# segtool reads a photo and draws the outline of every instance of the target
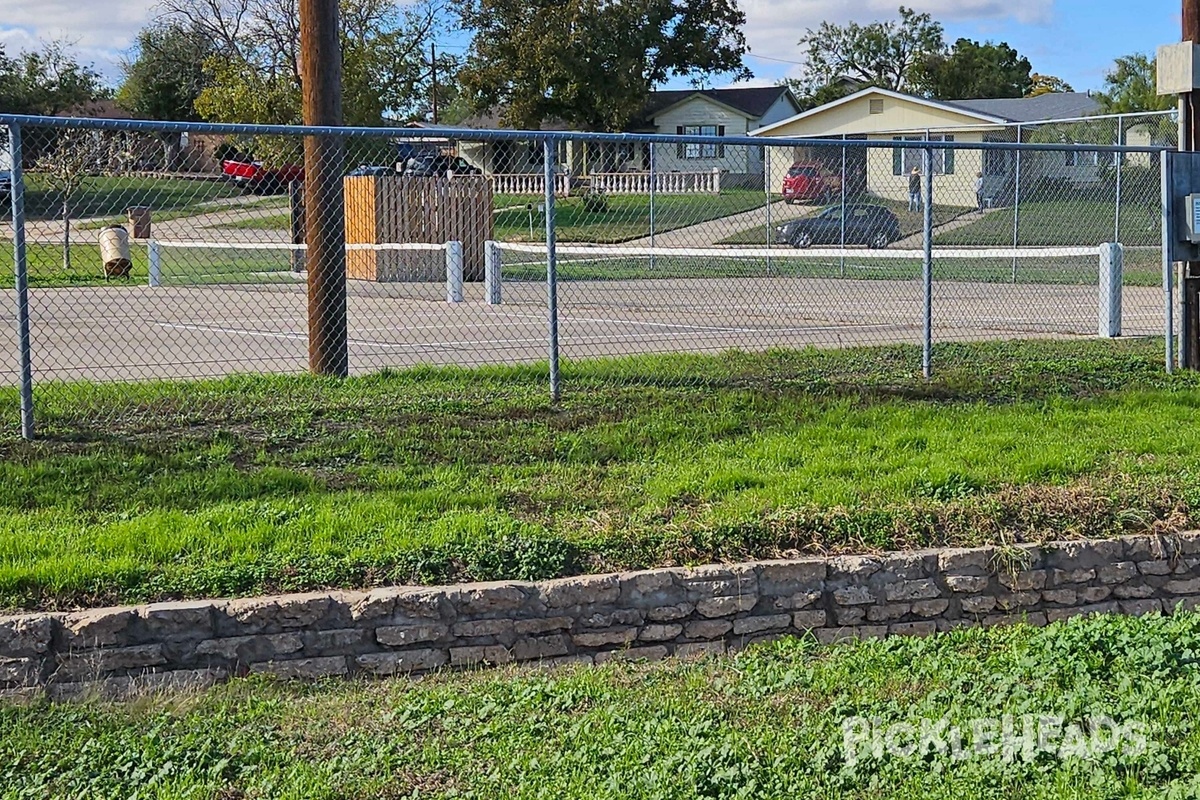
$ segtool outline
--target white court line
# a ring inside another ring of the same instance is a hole
[[[582,317],[572,315],[560,314],[560,323],[573,321],[609,324],[622,324],[679,329],[734,333],[752,333],[760,331],[754,328],[738,328],[685,324],[666,323],[646,321]],[[510,313],[504,315],[513,318],[529,318],[546,320],[545,315],[539,315]]]
[[[456,349],[465,347],[533,344],[546,345],[545,337],[536,338],[465,340],[441,342],[409,343],[382,342],[357,339],[348,339],[348,345],[389,350],[411,350]],[[307,340],[307,333],[261,331],[213,326],[155,322],[158,326],[170,329],[235,336],[242,336],[288,340]],[[830,332],[851,330],[905,328],[913,326],[891,323],[861,325],[847,324],[799,327],[791,329],[752,329],[725,332],[757,333],[802,332]],[[674,333],[644,334],[611,334],[587,336],[571,336],[564,338],[563,343],[568,346],[580,342],[640,341],[641,340],[678,338]]]

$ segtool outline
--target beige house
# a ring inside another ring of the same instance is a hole
[[[1027,98],[935,101],[870,86],[841,99],[749,132],[751,136],[834,139],[879,141],[920,140],[955,142],[1031,142],[1114,144],[1115,124],[1105,134],[1088,121],[1100,112],[1099,103],[1087,93],[1056,93]],[[976,180],[982,173],[984,201],[992,205],[1011,204],[1019,165],[1014,151],[934,150],[935,203],[970,207],[976,203]],[[847,188],[897,200],[906,199],[911,171],[922,164],[921,150],[898,147],[850,147],[846,152]],[[1102,167],[1111,162],[1111,154],[1083,151],[1023,153],[1019,169],[1022,188],[1047,179],[1083,186],[1101,180]],[[767,147],[765,174],[769,186],[778,187],[793,162],[819,162],[836,175],[842,168],[842,147],[790,146]],[[1138,129],[1133,127],[1121,137],[1130,144],[1140,143]]]
[[[654,152],[655,173],[665,176],[696,176],[706,186],[762,185],[763,167],[761,148],[721,144],[724,137],[744,137],[747,133],[792,117],[801,108],[793,94],[785,86],[665,91],[653,92],[639,120],[625,132],[712,136],[713,143],[660,145]],[[556,159],[563,170],[575,176],[607,176],[648,174],[650,167],[650,147],[642,143],[585,143],[572,141],[560,143]],[[537,174],[542,170],[542,145],[519,142],[479,143],[464,136],[458,143],[458,154],[489,176]],[[462,127],[476,129],[503,128],[498,111],[464,120]],[[568,131],[570,127],[560,121],[547,120],[540,129],[550,131]],[[629,180],[612,178],[613,183],[634,185]],[[671,178],[664,177],[662,181],[670,186]],[[715,181],[709,180],[714,174],[720,177]]]

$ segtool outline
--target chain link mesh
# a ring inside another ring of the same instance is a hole
[[[291,132],[183,134],[147,123],[124,129],[68,124],[22,125],[18,195],[24,207],[31,351],[35,385],[95,406],[99,423],[129,382],[217,378],[245,373],[308,372],[314,325],[344,323],[350,375],[425,365],[547,364],[554,327],[567,392],[578,360],[663,353],[900,345],[904,367],[919,371],[927,339],[933,366],[980,356],[956,343],[1031,338],[1163,335],[1163,303],[1158,149],[1176,146],[1173,114],[1145,114],[944,134],[931,132],[807,142],[701,136],[621,138],[576,134],[498,138],[486,132],[395,129],[345,132],[322,172],[343,177],[322,196],[304,192],[304,138]],[[310,309],[306,222],[316,215],[345,235],[345,308]],[[18,324],[5,331],[8,353],[0,378],[11,387],[20,380]],[[555,238],[557,314],[550,311],[547,235]],[[932,245],[930,315],[925,314],[926,211]],[[3,257],[12,267],[14,225],[8,223]],[[305,210],[305,195],[331,198],[331,206]],[[1104,282],[1115,274],[1118,286],[1106,296]],[[680,370],[671,380],[704,380]],[[1054,149],[1016,149],[1016,142]]]

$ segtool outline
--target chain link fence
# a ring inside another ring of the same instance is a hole
[[[10,387],[47,386],[83,404],[134,383],[308,371],[315,324],[343,324],[350,375],[421,366],[542,365],[554,395],[570,389],[571,363],[618,356],[897,345],[911,369],[929,372],[955,359],[979,357],[957,343],[1037,338],[1157,337],[1169,329],[1161,245],[1160,152],[1175,146],[1175,121],[1170,114],[1120,116],[986,129],[817,140],[705,135],[651,136],[406,127],[330,130],[3,117],[14,184],[2,256],[18,275],[0,378]],[[312,309],[305,222],[314,215],[333,220],[345,238],[345,279],[330,296],[337,308]],[[327,167],[342,178],[329,208],[305,209],[303,134],[335,139]],[[682,369],[671,380],[703,379]]]

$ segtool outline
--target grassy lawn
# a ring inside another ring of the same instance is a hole
[[[191,208],[197,204],[216,199],[242,196],[242,191],[227,181],[209,179],[127,177],[89,177],[72,201],[72,217],[79,218],[100,216],[118,218],[122,223],[127,208],[134,205],[148,206],[157,212],[168,212]],[[61,200],[58,193],[45,184],[43,176],[32,172],[26,174],[26,212],[31,220],[60,218]]]
[[[259,283],[275,280],[291,280],[289,253],[282,251],[254,252],[217,248],[186,249],[164,248],[161,281],[164,285]],[[145,287],[148,282],[148,258],[145,244],[131,242],[130,254],[133,264],[129,278],[104,279],[98,244],[72,244],[71,249],[71,269],[63,270],[62,245],[43,243],[27,243],[30,285],[33,289],[90,285]],[[13,255],[11,247],[0,247],[0,270],[11,275],[13,268]]]
[[[1194,797],[1200,780],[1200,733],[1193,710],[1200,701],[1200,616],[1184,613],[1172,617],[1075,619],[1040,629],[1021,627],[956,632],[929,638],[819,646],[809,640],[785,640],[738,654],[689,663],[621,664],[547,671],[514,669],[435,675],[419,681],[332,682],[313,685],[241,679],[198,695],[115,703],[0,705],[0,798],[50,797],[275,798],[359,800],[408,797],[449,798],[819,798],[930,800],[1169,798]],[[948,729],[919,754],[846,757],[843,726],[852,718],[874,718],[877,729],[899,723],[959,730],[965,758],[952,755]],[[1017,738],[1029,719],[1030,751],[975,752],[974,720],[994,721],[997,741],[1006,715]],[[1111,747],[1104,731],[1094,738],[1088,723],[1101,717],[1141,735],[1143,746]],[[1079,754],[1072,726],[1102,753],[1093,758]],[[1062,719],[1062,729],[1043,721],[1039,748],[1039,717]]]
[[[1112,202],[1074,199],[1059,201],[1038,201],[1022,202],[1019,211],[1019,244],[1023,246],[1052,246],[1095,245],[1114,240],[1114,207]],[[1001,208],[990,212],[974,223],[935,235],[935,245],[1011,246],[1013,242],[1013,209]],[[1124,245],[1150,246],[1160,243],[1160,212],[1157,204],[1147,205],[1129,203],[1121,207],[1121,240]]]
[[[288,199],[277,197],[267,197],[258,199],[248,199],[240,202],[233,206],[213,206],[209,200],[185,208],[164,211],[155,209],[152,216],[153,223],[157,223],[189,218],[197,215],[226,212],[232,213],[261,208],[286,208]],[[97,230],[113,225],[127,225],[128,221],[127,216],[121,215],[80,224],[76,227],[80,230]],[[288,225],[288,215],[282,215],[285,229]],[[236,227],[229,224],[221,224],[213,227]]]
[[[0,440],[0,608],[60,607],[187,596],[246,594],[317,587],[518,578],[819,551],[855,551],[1068,536],[1102,536],[1154,526],[1166,531],[1199,522],[1200,430],[1193,423],[1200,400],[1200,377],[1163,375],[1159,343],[1087,341],[938,346],[936,379],[920,379],[918,351],[910,347],[636,358],[563,365],[572,390],[559,406],[546,403],[544,366],[468,370],[423,368],[337,382],[303,377],[243,377],[214,382],[48,386],[39,390],[42,441]],[[17,419],[15,391],[0,394],[0,419]]]
[[[561,198],[556,201],[557,237],[559,242],[617,243],[649,236],[649,197],[642,195],[612,195],[607,198],[608,210],[596,212],[586,210],[580,197]],[[750,210],[764,204],[763,192],[747,190],[727,190],[718,195],[659,195],[655,202],[655,230],[664,232]],[[498,195],[494,197],[495,219],[494,237],[502,241],[545,241],[545,213],[538,210],[545,198],[531,195]],[[234,222],[214,227],[243,230],[286,229],[290,219],[285,213],[268,217]],[[532,211],[532,236],[529,230]]]
[[[919,280],[923,271],[920,257],[894,255],[886,258],[865,257],[850,249],[844,259],[808,255],[805,251],[781,246],[774,249],[769,261],[765,256],[691,257],[671,256],[668,250],[656,255],[653,263],[647,255],[635,257],[599,257],[583,255],[560,255],[557,263],[559,280],[635,280],[680,278],[783,277],[870,280]],[[1098,283],[1098,255],[1018,259],[1017,282],[1028,284],[1093,285]],[[934,257],[934,280],[988,283],[1012,283],[1013,263],[1011,258]],[[1126,286],[1159,286],[1162,280],[1159,252],[1153,249],[1126,250],[1123,277]],[[506,280],[545,280],[544,255],[526,253],[506,253],[503,271]]]
[[[556,203],[557,239],[562,242],[619,243],[648,236],[650,232],[649,197],[643,195],[609,195],[607,199],[607,210],[593,213],[585,208],[581,197],[560,198]],[[747,211],[764,205],[765,197],[762,191],[735,189],[724,191],[720,194],[658,195],[655,199],[655,232],[666,232]],[[544,241],[545,218],[537,212],[537,204],[544,200],[535,197],[499,195],[494,200],[494,206],[498,211],[495,218],[495,237],[502,241]],[[529,213],[524,206],[534,203],[533,236],[529,233]]]
[[[907,203],[872,196],[863,198],[856,198],[847,202],[866,202],[887,207],[896,215],[902,233],[905,237],[920,233],[923,228],[923,213],[909,211]],[[751,227],[723,239],[720,244],[761,244],[775,239],[774,226],[780,223],[773,223],[771,227],[763,225]],[[933,224],[937,226],[950,221],[972,209],[955,206],[935,205],[933,209]],[[781,204],[774,207],[787,210],[787,206]],[[821,209],[814,209],[810,214],[817,214]]]

